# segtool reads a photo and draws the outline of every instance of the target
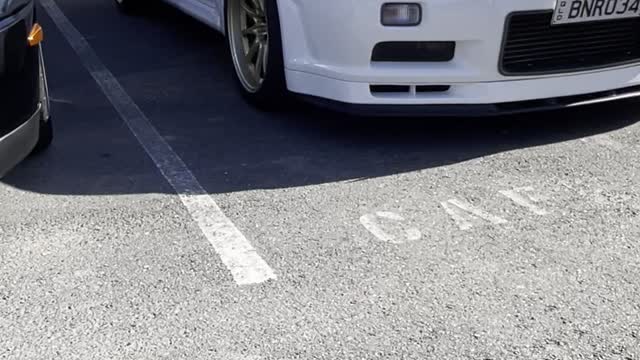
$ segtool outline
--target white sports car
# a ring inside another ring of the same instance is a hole
[[[279,105],[284,94],[300,95],[310,101],[351,112],[385,115],[407,114],[428,115],[488,115],[566,107],[640,96],[640,0],[415,0],[407,3],[394,0],[163,0],[226,34],[241,91],[254,104],[267,108]],[[155,0],[114,0],[124,11],[139,11]]]

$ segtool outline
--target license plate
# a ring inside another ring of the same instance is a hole
[[[627,18],[640,16],[640,0],[557,0],[556,7],[552,21],[552,25],[584,22],[600,20]]]

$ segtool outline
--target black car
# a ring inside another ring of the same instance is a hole
[[[41,45],[43,36],[42,29],[36,21],[36,8],[34,0],[0,0],[0,177],[31,153],[43,150],[51,143],[53,135],[46,78]]]

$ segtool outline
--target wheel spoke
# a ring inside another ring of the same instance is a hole
[[[246,57],[248,62],[252,62],[255,56],[258,52],[260,45],[261,45],[259,41],[254,41],[251,45],[250,49],[249,50],[246,55]]]
[[[267,73],[267,66],[268,62],[269,50],[268,42],[265,42],[263,46],[263,53],[262,58],[263,56],[262,65],[262,71],[261,78],[265,78],[264,77]]]
[[[258,13],[262,16],[263,16],[264,12],[264,7],[263,9],[262,1],[260,0],[251,0],[254,6],[254,7]]]
[[[255,74],[258,80],[262,79],[262,73],[264,61],[265,49],[264,45],[260,42],[259,46],[257,58],[255,64]]]
[[[261,17],[260,12],[260,10],[254,7],[250,7],[250,6],[246,1],[248,0],[242,0],[241,3],[241,7],[246,13],[246,14],[255,19]],[[253,0],[249,1],[253,2]]]
[[[256,35],[256,36],[260,35],[264,36],[267,32],[266,25],[262,23],[257,23],[247,28],[242,31],[243,36],[252,35]]]

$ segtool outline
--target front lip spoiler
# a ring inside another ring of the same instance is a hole
[[[37,143],[39,136],[39,129],[42,109],[40,103],[36,112],[30,118],[17,128],[11,132],[0,138],[0,177],[4,176],[7,172],[13,168],[31,152]]]
[[[592,93],[542,99],[490,104],[429,104],[425,105],[371,104],[353,104],[307,95],[297,94],[302,100],[317,106],[335,111],[358,116],[379,117],[468,117],[485,117],[516,114],[545,111],[575,107],[625,99],[632,98],[640,96],[640,85],[629,87]]]

